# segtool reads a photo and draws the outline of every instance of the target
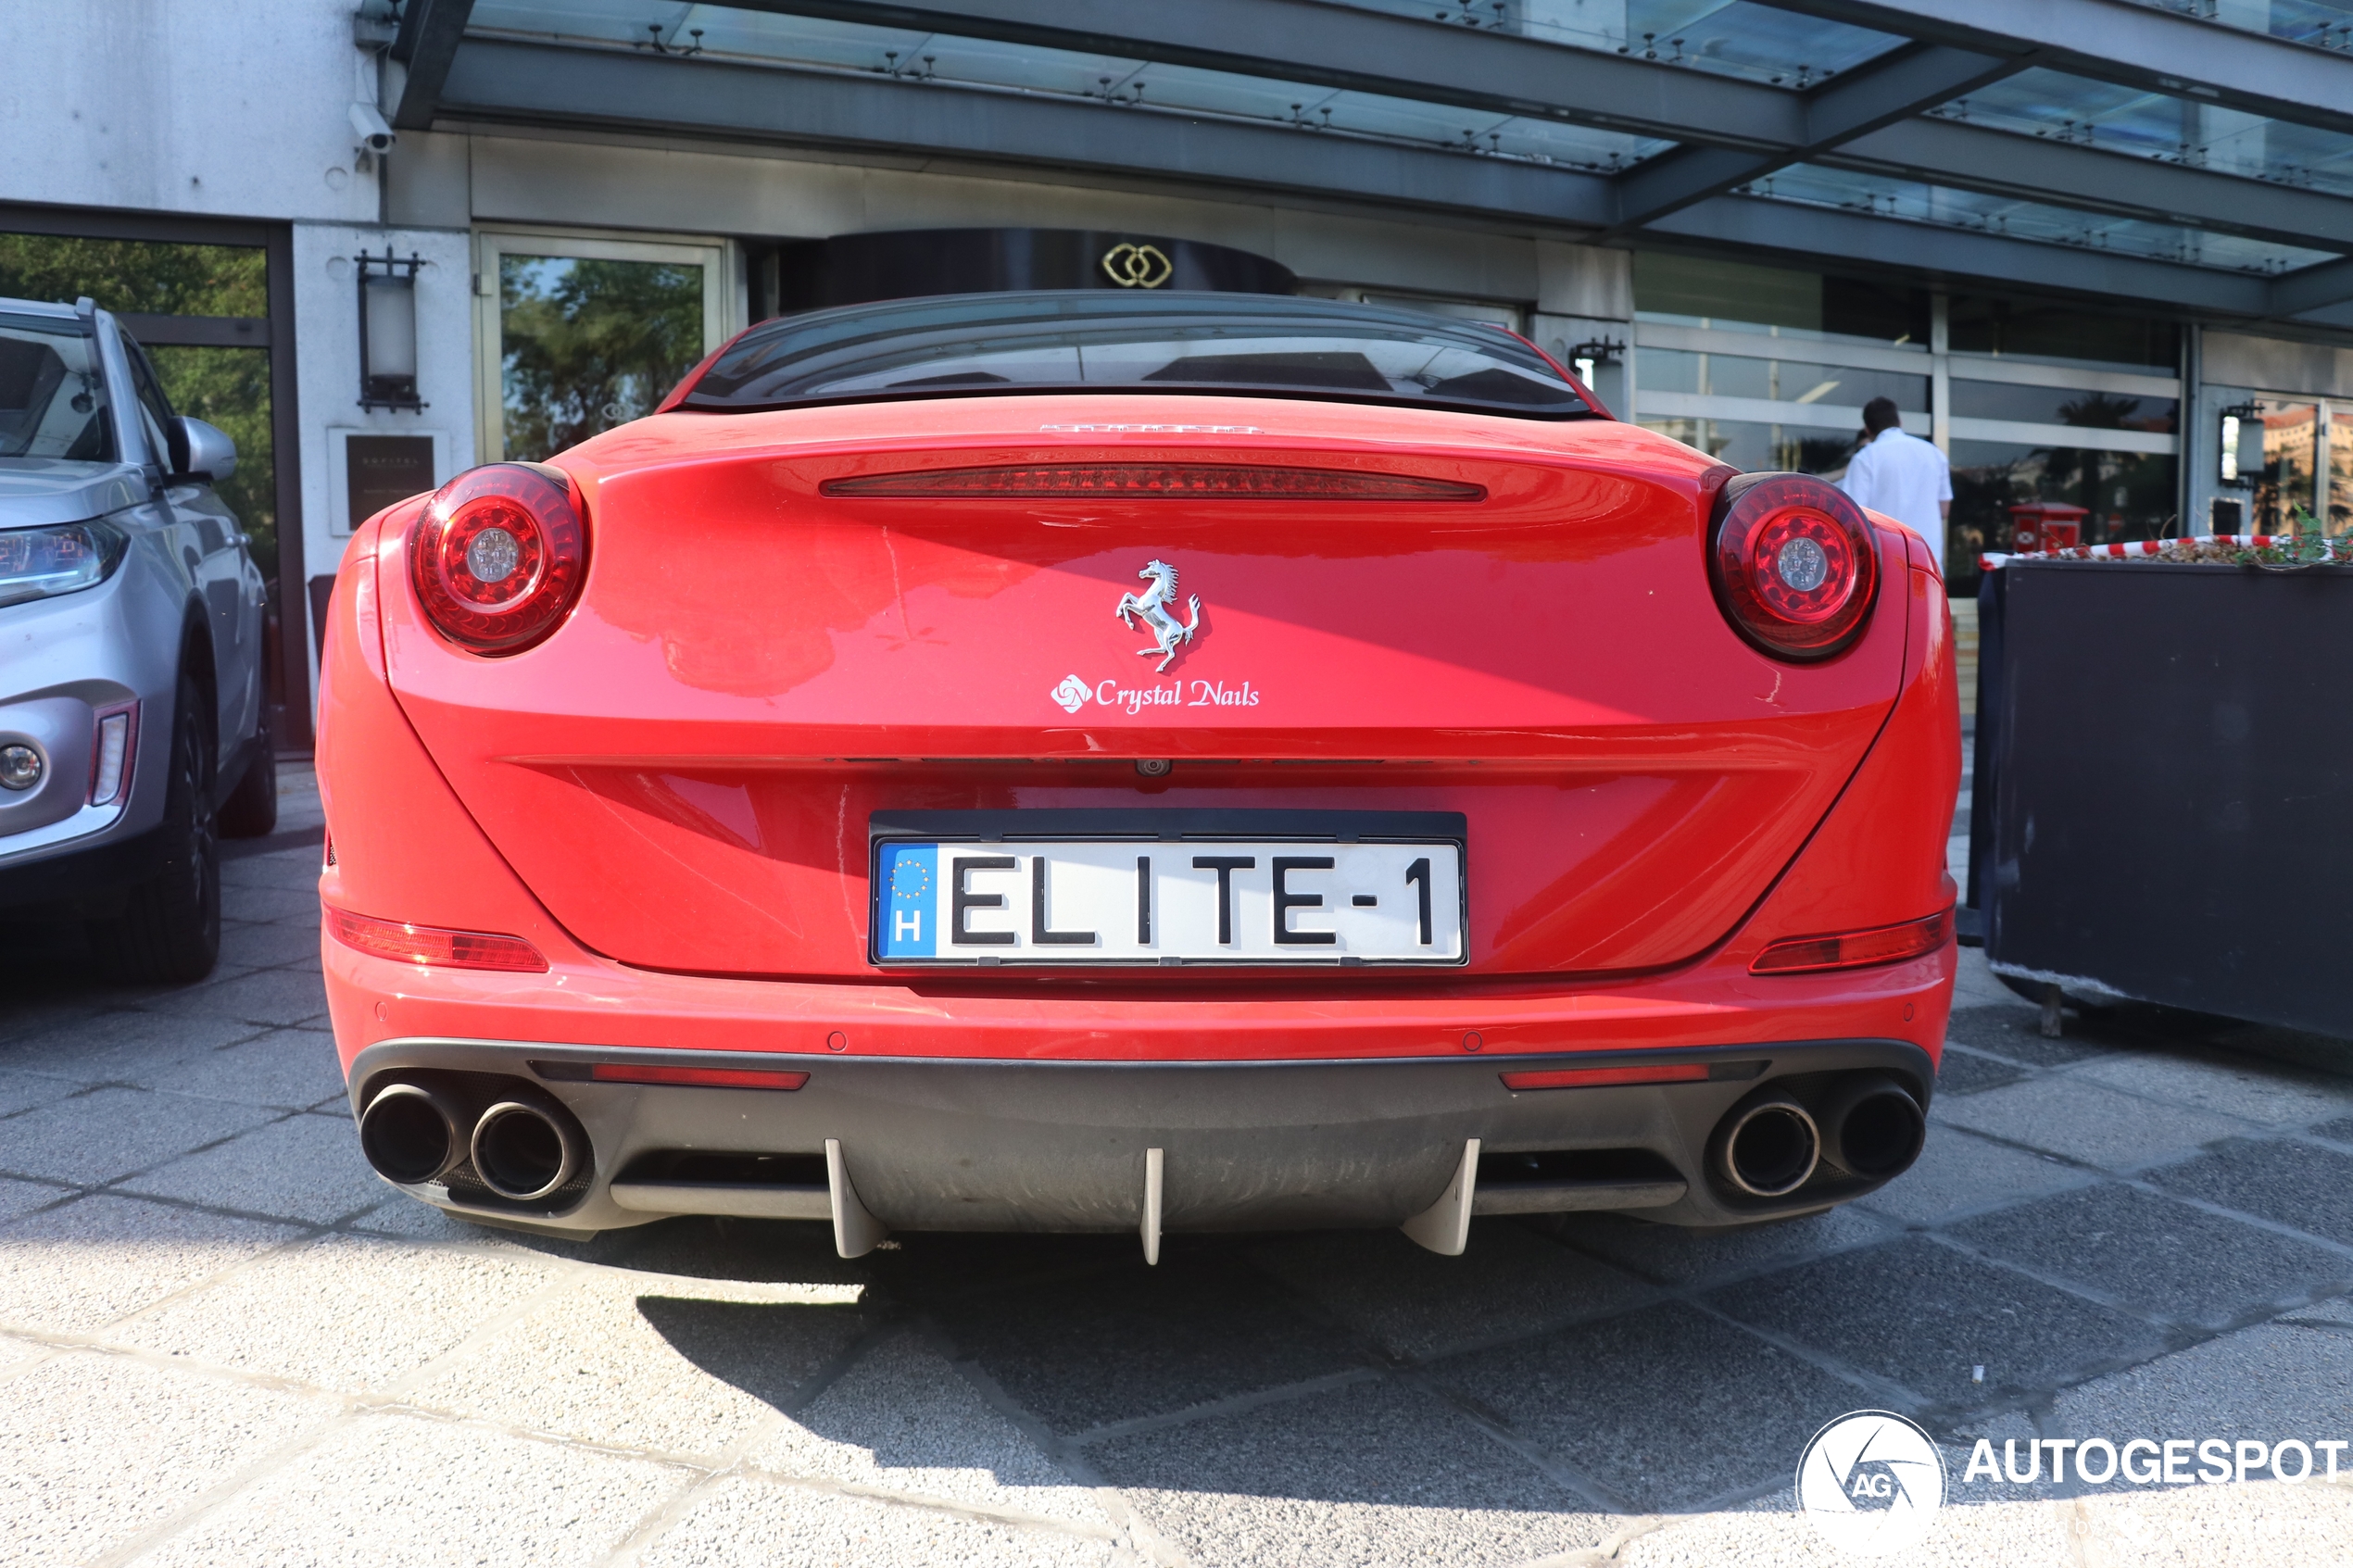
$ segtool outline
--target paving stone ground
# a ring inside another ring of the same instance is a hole
[[[572,1244],[454,1223],[378,1183],[359,1159],[325,1018],[317,965],[315,792],[289,772],[283,835],[230,861],[222,966],[197,987],[125,992],[93,979],[70,932],[0,931],[0,1564],[1713,1564],[1836,1562],[1791,1504],[1798,1451],[1822,1423],[1859,1407],[1906,1412],[1944,1444],[1953,1496],[1917,1561],[1972,1564],[2342,1563],[2353,1550],[2353,1449],[2295,1484],[2256,1466],[2244,1484],[1963,1480],[1977,1438],[2022,1458],[2038,1439],[2353,1440],[2353,1049],[2207,1022],[2129,1011],[2073,1020],[2058,1042],[1969,954],[1926,1156],[1911,1173],[1844,1210],[1765,1227],[1702,1234],[1614,1217],[1478,1223],[1465,1258],[1438,1260],[1390,1234],[1174,1238],[1148,1271],[1132,1238],[916,1236],[845,1264],[822,1226],[683,1220]]]

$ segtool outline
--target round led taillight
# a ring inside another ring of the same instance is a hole
[[[1798,661],[1829,658],[1852,643],[1869,618],[1878,586],[1879,555],[1872,528],[1848,496],[1822,480],[1800,473],[1745,474],[1729,481],[1718,500],[1710,567],[1718,596],[1733,625],[1767,653]]]
[[[497,656],[522,651],[550,633],[576,600],[586,566],[586,535],[571,482],[561,470],[540,464],[502,463],[481,466],[458,476],[435,493],[416,523],[409,554],[413,583],[426,617],[443,636],[475,652]]]

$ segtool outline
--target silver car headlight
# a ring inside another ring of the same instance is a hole
[[[102,520],[54,527],[0,530],[0,607],[80,591],[103,583],[120,565],[129,539],[121,529]]]

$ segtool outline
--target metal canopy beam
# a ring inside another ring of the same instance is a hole
[[[429,130],[437,101],[458,51],[474,0],[409,0],[391,52],[407,65],[407,76],[390,121],[398,130]]]
[[[1026,94],[593,49],[474,38],[460,49],[441,96],[444,113],[466,119],[673,132],[736,140],[856,148],[897,154],[1094,169],[1334,195],[1353,201],[1494,215],[1572,229],[1598,229],[1610,216],[1610,189],[1605,178],[1539,165],[1140,108],[1123,108]]]
[[[1727,148],[1684,147],[1649,160],[1617,178],[1619,231],[1633,229],[1693,203],[1814,157],[1853,138],[1892,125],[2024,69],[2024,60],[1931,44],[1869,63],[1806,96],[1802,141],[1763,155]]]
[[[2295,317],[2353,301],[2353,257],[2317,265],[2274,279],[2271,286],[2271,306],[2273,313],[2283,317]]]
[[[2158,222],[2178,224],[2311,248],[2353,250],[2353,199],[2086,146],[1923,117],[1889,126],[1830,150],[1819,159],[1826,164],[1988,194]]]
[[[732,0],[741,9],[812,17],[1093,53],[1550,119],[1686,143],[1776,149],[1800,144],[1805,136],[1805,98],[1794,93],[1722,75],[1311,0],[1182,0],[1181,4],[1145,5],[1130,0],[962,0],[927,4],[891,0]]]
[[[1720,196],[1665,218],[1652,227],[1659,234],[1788,255],[1817,267],[1826,257],[1927,274],[2135,300],[2189,309],[2258,318],[2274,313],[2269,281],[2256,276],[1994,235],[1935,225],[1756,198]]]
[[[1771,6],[1966,49],[2037,56],[2038,64],[2118,84],[2221,105],[2267,117],[2353,133],[2353,56],[2122,0],[1976,0],[1959,6],[1947,0],[1761,0]]]

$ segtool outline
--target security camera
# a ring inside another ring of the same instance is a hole
[[[396,133],[384,118],[375,105],[356,101],[350,107],[350,119],[362,140],[362,145],[369,152],[380,154],[389,151],[396,142]]]

